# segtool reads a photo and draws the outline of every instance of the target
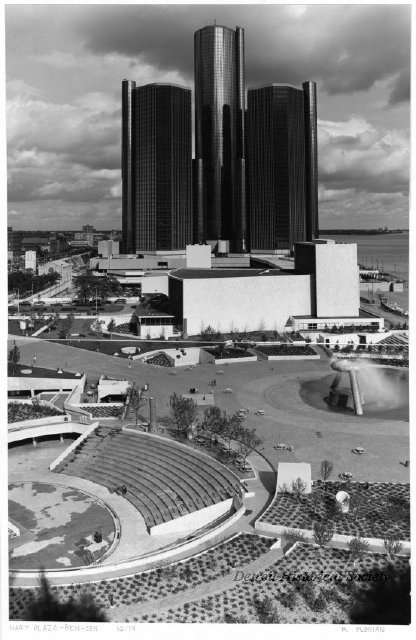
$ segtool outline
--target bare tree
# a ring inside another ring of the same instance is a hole
[[[203,420],[201,426],[202,430],[208,434],[211,448],[212,442],[212,437],[215,435],[220,435],[224,432],[227,421],[227,417],[226,413],[216,406],[208,407],[204,412]]]
[[[315,521],[313,524],[313,536],[316,543],[322,552],[323,547],[327,545],[332,539],[334,534],[334,528],[332,522],[319,522]]]
[[[329,478],[333,471],[333,464],[330,460],[325,460],[321,462],[321,467],[320,474],[325,484],[325,491],[326,489],[326,482],[328,478]]]
[[[291,486],[291,491],[290,491],[299,502],[301,496],[302,495],[306,492],[307,488],[307,483],[303,481],[299,476],[297,479],[292,481]]]
[[[241,428],[238,443],[238,450],[239,454],[243,459],[243,463],[245,466],[247,457],[255,450],[259,448],[263,443],[263,439],[257,436],[256,429],[254,428]]]
[[[367,551],[369,547],[369,543],[365,540],[364,540],[359,537],[353,538],[348,542],[348,548],[350,552],[350,558],[355,567],[357,560],[361,558],[366,551]]]
[[[11,366],[12,372],[14,374],[16,373],[17,367],[20,361],[20,350],[15,341],[13,342],[14,346],[13,347],[9,352],[8,356],[8,360]]]
[[[393,559],[394,555],[398,555],[401,551],[403,547],[403,545],[400,540],[399,536],[395,532],[388,534],[384,541],[384,546],[390,559]]]
[[[137,426],[138,421],[141,408],[146,404],[147,400],[144,396],[144,389],[138,387],[135,383],[128,389],[127,399],[128,403],[129,411],[131,411],[135,417],[135,425]]]
[[[237,440],[242,428],[242,423],[244,418],[241,417],[237,411],[231,416],[227,416],[222,431],[221,435],[226,442],[228,442],[228,451],[230,456],[231,448],[231,440]]]

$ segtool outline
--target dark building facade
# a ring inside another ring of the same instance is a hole
[[[319,237],[318,202],[318,152],[317,129],[317,100],[316,83],[311,81],[303,82],[305,126],[305,160],[306,214],[306,240],[311,241]]]
[[[125,253],[135,253],[135,200],[134,177],[134,92],[136,85],[134,81],[123,80],[122,85],[122,251]]]
[[[165,84],[151,84],[140,87],[122,87],[127,94],[123,96],[127,121],[123,130],[123,164],[125,168],[123,175],[123,251],[130,253],[145,251],[168,251],[184,249],[192,240],[192,144],[191,89]]]
[[[235,251],[246,251],[245,148],[245,97],[244,30],[238,26],[235,30],[223,26],[211,25],[198,30],[194,35],[195,71],[195,127],[194,196],[194,241],[199,242],[222,239],[230,241],[231,249]]]
[[[309,104],[306,92],[287,85],[273,84],[248,91],[248,198],[250,241],[250,250],[255,251],[292,250],[294,242],[303,242],[312,238],[313,229],[317,229],[316,112],[316,98],[312,106],[315,113],[315,127],[308,125],[312,115],[304,107]],[[315,169],[314,177],[309,176],[311,169]],[[309,89],[315,83],[306,83]]]

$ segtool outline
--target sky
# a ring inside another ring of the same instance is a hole
[[[89,222],[99,229],[121,229],[121,82],[124,78],[135,80],[138,85],[154,82],[170,82],[193,87],[193,34],[198,29],[212,23],[245,27],[246,89],[270,82],[286,83],[299,87],[305,79],[318,82],[319,214],[320,228],[408,227],[408,204],[410,140],[410,6],[401,5],[270,5],[258,3],[242,5],[6,5],[6,102],[8,170],[8,223],[15,229],[74,230]]]

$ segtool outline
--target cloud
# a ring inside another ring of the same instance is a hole
[[[395,77],[394,81],[391,84],[391,91],[388,102],[389,106],[394,106],[402,103],[410,101],[410,69],[411,68],[407,67]]]
[[[355,116],[344,122],[319,121],[318,135],[319,147],[319,172],[320,180],[325,188],[341,190],[348,189],[354,189],[358,192],[391,193],[400,193],[406,196],[409,186],[409,140],[405,135],[395,130],[387,131],[377,127],[364,119]]]
[[[266,82],[300,83],[307,78],[318,80],[322,90],[330,94],[349,93],[369,89],[377,81],[401,72],[408,65],[410,54],[410,8],[405,6],[385,5],[343,5],[307,6],[300,9],[291,6],[261,5],[192,6],[192,11],[185,5],[132,5],[121,8],[108,5],[101,8],[99,16],[94,8],[84,9],[78,20],[77,29],[82,35],[87,49],[97,54],[118,53],[167,71],[177,70],[191,80],[193,76],[193,32],[217,18],[217,23],[232,26],[238,24],[246,28],[246,65],[248,86]]]

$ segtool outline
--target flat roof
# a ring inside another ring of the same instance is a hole
[[[14,374],[10,363],[8,363],[8,376],[11,377],[34,378],[53,378],[76,379],[80,379],[80,376],[76,376],[76,374],[72,372],[64,371],[61,368],[62,373],[57,374],[57,369],[50,369],[39,367],[34,367],[29,364],[20,364],[16,365]],[[29,374],[22,374],[21,371],[23,370],[29,370],[33,371]]]
[[[139,303],[136,308],[134,313],[138,318],[145,317],[166,317],[173,318],[174,316],[165,312],[156,309],[152,307],[145,307]]]
[[[214,269],[181,268],[171,271],[169,275],[178,279],[184,280],[187,279],[209,279],[234,278],[264,276],[284,276],[286,275],[293,276],[293,270],[285,271],[278,269],[269,268],[255,269],[245,268]]]

